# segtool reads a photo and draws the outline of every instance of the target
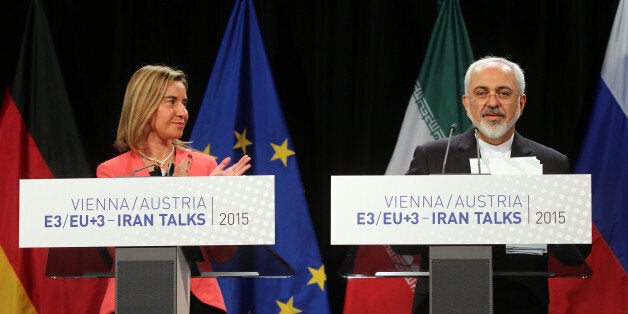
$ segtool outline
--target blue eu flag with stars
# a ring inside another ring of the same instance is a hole
[[[190,139],[194,148],[221,160],[230,155],[235,162],[245,154],[252,156],[252,168],[248,170],[247,175],[275,175],[276,245],[272,248],[294,268],[295,276],[288,278],[266,278],[250,279],[218,278],[229,313],[330,313],[326,285],[326,276],[304,194],[293,144],[290,138],[267,59],[252,0],[237,0],[228,23]]]

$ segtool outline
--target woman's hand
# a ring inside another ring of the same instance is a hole
[[[191,167],[192,161],[192,156],[193,155],[189,154],[177,165],[176,164],[175,170],[173,176],[179,176],[177,177],[184,176],[188,176],[190,167]]]
[[[244,155],[238,162],[227,168],[224,168],[230,163],[231,159],[230,157],[227,157],[221,161],[218,165],[209,175],[216,176],[239,176],[244,174],[251,166],[249,163],[251,159],[248,155]]]

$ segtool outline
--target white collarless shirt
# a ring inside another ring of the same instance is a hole
[[[479,144],[481,158],[510,158],[512,145],[514,138],[514,132],[509,139],[505,142],[501,144],[495,145],[488,143],[484,141],[478,137],[478,146]]]

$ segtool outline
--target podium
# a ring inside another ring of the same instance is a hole
[[[504,245],[486,246],[409,246],[382,246],[364,245],[359,247],[351,247],[338,272],[340,276],[349,279],[384,278],[417,278],[416,288],[420,294],[428,295],[433,313],[493,313],[493,279],[522,278],[585,278],[591,276],[592,272],[577,248],[573,245],[551,246],[548,253],[543,255],[521,255],[513,254],[508,257],[522,257],[527,261],[535,262],[512,269],[501,260],[506,256]],[[364,255],[374,256],[373,252],[378,252],[386,249],[388,254],[382,254],[376,262],[364,257]],[[553,252],[555,247],[559,249],[563,262]]]
[[[244,245],[236,247],[235,255],[223,262],[211,261],[212,271],[203,271],[200,264],[209,262],[205,260],[199,260],[196,251],[203,248],[195,247],[119,247],[112,250],[105,248],[49,248],[46,276],[54,278],[116,278],[116,313],[148,313],[156,311],[160,313],[189,313],[189,280],[196,277],[225,278],[288,278],[294,276],[294,269],[268,245]],[[115,256],[109,256],[109,251],[113,251]]]
[[[294,275],[294,269],[271,248],[274,243],[274,176],[248,176],[244,177],[155,177],[100,179],[64,179],[20,180],[20,247],[49,247],[46,275],[53,278],[76,277],[116,277],[116,313],[188,313],[190,305],[190,278],[195,277],[249,277],[253,278],[274,277],[286,278]]]
[[[573,277],[587,277],[592,274],[579,249],[591,243],[590,175],[487,176],[450,175],[446,176],[344,176],[332,177],[332,220],[331,233],[332,245],[386,245],[389,260],[375,265],[360,263],[358,251],[349,253],[339,273],[346,278],[418,277],[417,293],[429,295],[430,312],[435,313],[493,313],[493,295],[502,292],[493,290],[493,282],[520,278]]]

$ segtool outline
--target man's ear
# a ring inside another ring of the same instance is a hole
[[[462,97],[462,103],[465,108],[465,109],[468,113],[469,109],[469,104],[470,100],[468,96],[464,95]]]
[[[519,102],[520,109],[521,113],[522,113],[526,103],[527,99],[527,98],[526,94],[522,94],[520,97]]]

